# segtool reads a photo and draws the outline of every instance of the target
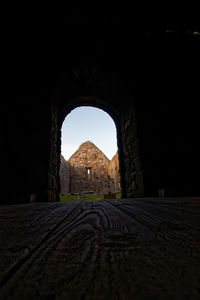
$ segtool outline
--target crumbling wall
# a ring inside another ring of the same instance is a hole
[[[63,156],[61,154],[60,165],[60,194],[62,195],[66,195],[70,193],[70,171],[69,162],[65,160]]]
[[[108,174],[112,180],[113,183],[112,183],[110,191],[111,193],[115,193],[120,192],[120,180],[119,167],[119,163],[118,152],[117,152],[112,159],[108,165]]]
[[[88,192],[101,193],[105,193],[109,187],[108,182],[107,176],[108,178],[107,169],[109,160],[94,144],[88,141],[81,145],[77,151],[73,154],[69,160],[70,166],[70,185],[71,193],[84,193]]]
[[[67,162],[61,154],[60,177],[61,195],[66,195],[70,193],[96,193],[101,194],[116,193],[120,191],[119,163],[118,158],[118,152],[111,161],[105,156],[103,152],[96,147],[93,143],[87,141],[80,146],[78,150],[74,153]]]

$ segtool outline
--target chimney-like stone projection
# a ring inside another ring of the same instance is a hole
[[[111,161],[106,157],[106,155],[91,142],[87,141],[80,145],[80,146],[76,152],[72,155],[67,162],[61,155],[60,177],[61,189],[61,195],[65,195],[75,193],[79,194],[84,193],[106,194],[111,193],[116,193],[120,192],[120,179],[119,172],[118,151]]]

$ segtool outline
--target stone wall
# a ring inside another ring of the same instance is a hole
[[[77,151],[72,155],[67,162],[61,155],[60,179],[61,187],[61,195],[65,195],[69,193],[98,193],[108,194],[109,192],[114,193],[119,192],[119,170],[118,155],[116,154],[111,161],[104,155],[102,151],[97,148],[94,144],[88,141],[81,145]]]
[[[59,175],[60,155],[61,135],[61,131],[59,127],[58,126],[58,117],[56,105],[54,103],[51,108],[51,129],[49,132],[49,144],[50,148],[49,155],[49,161],[48,182],[48,188],[47,192],[48,196],[48,200],[49,202],[58,201],[58,195],[60,192],[60,186],[59,181],[60,177]]]
[[[139,143],[138,139],[136,121],[136,116],[134,110],[134,108],[130,106],[128,111],[126,108],[121,116],[121,132],[123,148],[123,158],[124,156],[123,162],[124,172],[123,170],[124,177],[123,181],[124,185],[123,190],[126,191],[125,197],[139,197],[143,196],[144,191],[143,186],[143,174],[140,159]]]
[[[70,172],[69,162],[65,160],[63,156],[61,154],[60,167],[60,193],[61,195],[65,195],[69,194],[70,190],[69,180]]]
[[[112,159],[108,165],[108,174],[112,180],[112,182],[113,182],[111,187],[110,190],[111,193],[115,193],[120,191],[120,177],[119,168],[119,164],[118,151],[115,156]]]

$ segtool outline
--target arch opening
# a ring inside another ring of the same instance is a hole
[[[113,198],[120,197],[121,193],[119,159],[117,143],[117,129],[114,121],[108,113],[96,107],[86,105],[74,108],[66,117],[62,124],[61,133],[61,143],[60,176],[60,199],[64,201],[71,199],[71,195],[76,195],[73,199],[79,198],[82,196],[93,195],[93,199],[102,199],[108,197]]]
[[[67,72],[64,77],[59,80],[51,103],[51,121],[50,142],[49,161],[48,184],[48,201],[58,201],[60,192],[60,165],[61,143],[61,130],[63,122],[67,115],[74,109],[81,106],[91,106],[102,110],[108,113],[115,123],[116,128],[118,152],[120,176],[121,194],[121,198],[127,198],[140,197],[144,195],[143,176],[137,131],[135,111],[133,99],[127,91],[127,87],[124,87],[123,83],[117,74],[101,68],[96,68],[95,75],[88,81],[89,69],[83,72],[79,69],[75,72]]]

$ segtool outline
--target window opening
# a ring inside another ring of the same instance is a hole
[[[87,168],[87,177],[89,181],[91,178],[91,168]]]

